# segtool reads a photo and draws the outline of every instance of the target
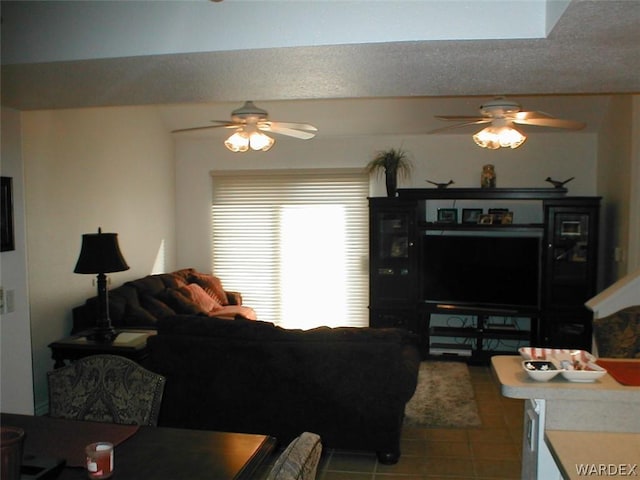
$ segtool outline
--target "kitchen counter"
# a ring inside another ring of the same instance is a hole
[[[563,431],[547,430],[545,434],[545,441],[564,479],[573,480],[583,479],[592,476],[603,476],[604,471],[607,477],[640,476],[640,434],[629,433]]]
[[[522,356],[494,356],[491,361],[493,369],[501,385],[501,392],[505,397],[525,399],[541,399],[547,401],[546,425],[558,429],[574,430],[579,426],[581,430],[632,432],[640,432],[640,417],[637,413],[640,406],[640,388],[621,385],[608,374],[590,383],[570,382],[559,375],[547,382],[539,382],[530,378],[522,368]]]
[[[553,480],[562,478],[560,473],[562,462],[572,468],[572,459],[563,457],[566,451],[562,442],[556,452],[559,458],[554,458],[547,444],[546,431],[589,432],[595,437],[605,432],[609,434],[640,434],[640,387],[623,386],[608,374],[590,383],[569,382],[560,375],[547,382],[539,382],[530,378],[522,367],[522,356],[494,356],[491,360],[492,369],[499,382],[502,395],[511,398],[526,399],[523,415],[523,458],[522,479]],[[590,462],[600,462],[594,455]],[[634,459],[626,459],[627,463]]]

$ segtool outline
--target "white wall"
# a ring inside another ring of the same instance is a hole
[[[602,258],[600,259],[602,286],[608,286],[627,273],[627,258],[629,250],[629,231],[630,227],[632,162],[631,154],[632,138],[632,104],[630,95],[611,96],[611,103],[599,134],[598,151],[599,162],[597,171],[598,187],[598,194],[603,196],[602,210],[603,214],[601,234],[602,248]],[[616,260],[616,249],[619,253]]]
[[[82,233],[96,232],[99,226],[106,232],[118,232],[120,247],[131,270],[110,275],[114,286],[159,270],[175,268],[175,179],[171,139],[152,108],[123,107],[115,108],[23,112],[23,150],[26,190],[28,262],[36,407],[38,412],[47,407],[46,373],[53,365],[47,344],[69,334],[71,327],[71,309],[97,293],[93,276],[73,274],[73,270],[80,250]]]
[[[631,164],[632,162],[630,182],[631,186],[629,220],[630,224],[629,233],[629,238],[628,271],[633,272],[640,269],[640,188],[637,187],[640,185],[640,95],[634,95],[632,99],[632,114],[631,123],[632,127],[631,142]]]
[[[30,318],[28,296],[26,247],[25,232],[25,204],[24,197],[20,123],[20,112],[2,107],[1,175],[13,178],[13,193],[15,250],[0,253],[0,284],[6,291],[13,291],[14,311],[0,315],[0,411],[8,413],[33,414],[34,410],[32,371]]]
[[[205,271],[211,269],[210,238],[211,234],[210,215],[211,188],[210,171],[221,170],[354,167],[364,167],[376,151],[390,147],[403,147],[413,157],[414,169],[410,182],[401,183],[400,187],[431,188],[426,179],[441,182],[453,179],[456,187],[479,187],[481,169],[484,164],[492,163],[496,166],[498,187],[552,187],[545,180],[547,176],[562,180],[575,176],[575,180],[567,185],[570,195],[596,195],[597,138],[595,134],[577,133],[532,133],[525,144],[517,150],[505,149],[494,151],[481,149],[474,144],[470,135],[366,136],[351,138],[343,137],[324,139],[320,136],[308,141],[277,138],[276,145],[268,152],[231,153],[225,149],[221,135],[214,140],[178,139],[176,143],[178,255],[178,265],[191,266]],[[372,185],[371,196],[385,196],[384,184],[381,179]]]

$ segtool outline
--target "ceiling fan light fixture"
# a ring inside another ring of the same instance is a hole
[[[268,151],[275,143],[275,139],[259,131],[255,131],[250,134],[249,139],[251,149],[256,150],[264,151]]]
[[[224,143],[226,148],[235,153],[240,152],[245,152],[249,149],[249,145],[250,141],[249,136],[243,129],[238,129],[236,132],[226,139]]]
[[[253,151],[267,151],[274,145],[275,140],[271,137],[250,126],[247,126],[239,129],[228,138],[224,143],[229,150],[235,153],[240,152],[240,153],[248,151],[250,147]]]
[[[527,137],[517,129],[511,126],[490,126],[473,135],[473,139],[476,144],[482,148],[495,149],[508,147],[513,149],[517,148],[524,143]]]

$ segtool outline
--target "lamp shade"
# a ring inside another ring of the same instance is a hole
[[[124,271],[129,269],[129,267],[124,259],[120,250],[116,233],[102,233],[100,229],[98,233],[88,234],[83,234],[81,250],[77,263],[74,269],[74,273],[89,274],[94,274]]]

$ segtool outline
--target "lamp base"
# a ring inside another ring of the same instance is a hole
[[[118,334],[113,327],[109,326],[110,327],[97,327],[93,328],[87,336],[87,339],[99,343],[111,343],[115,339]]]

